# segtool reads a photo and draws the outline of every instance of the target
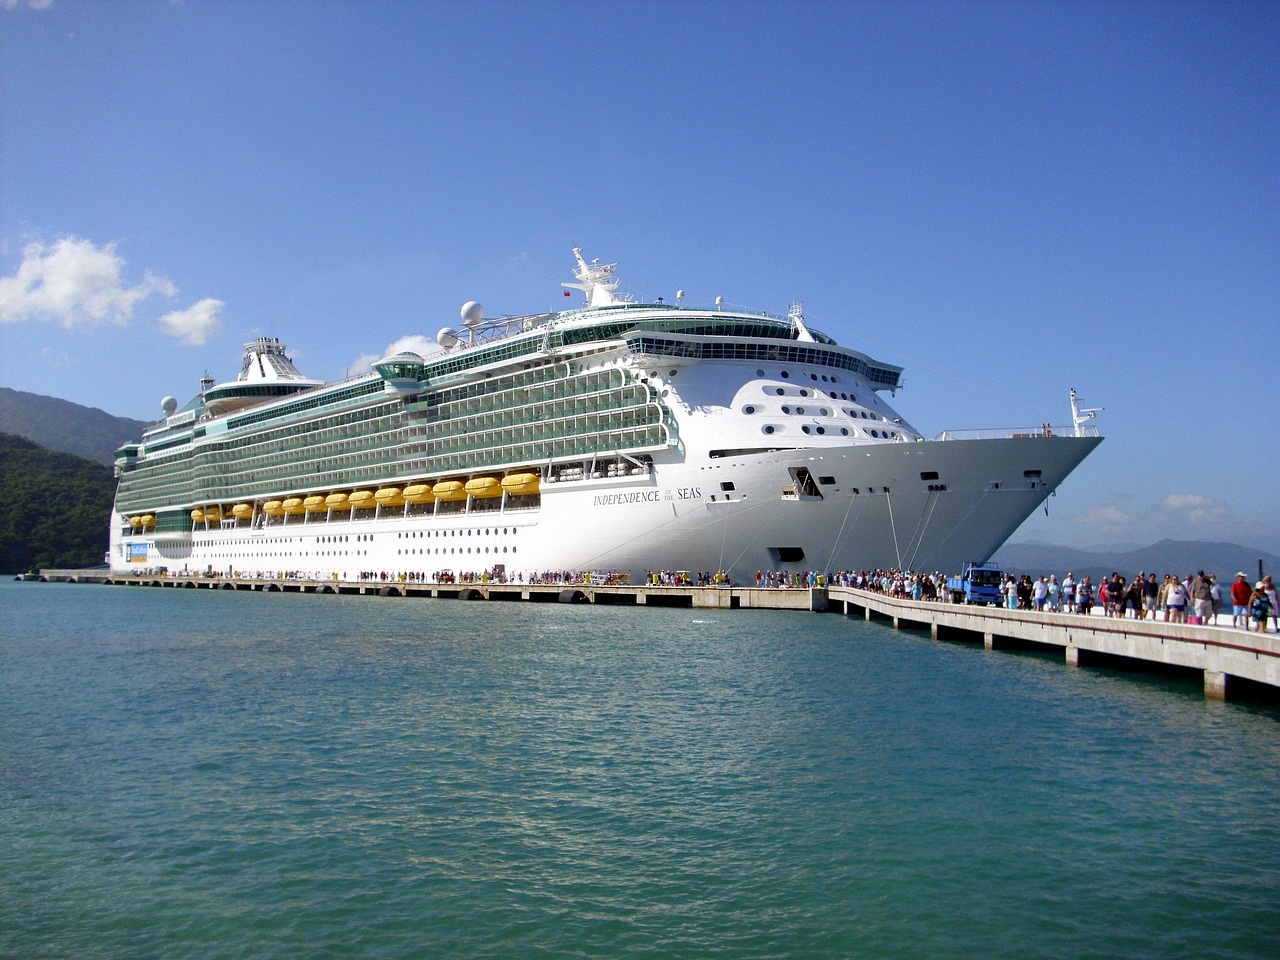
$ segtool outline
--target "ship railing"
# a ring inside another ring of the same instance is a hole
[[[1021,439],[1055,437],[1071,437],[1077,435],[1076,429],[1070,426],[1062,426],[1045,423],[1035,427],[998,428],[943,431],[931,439],[937,441],[988,439]],[[1099,432],[1097,426],[1085,426],[1080,428],[1078,436],[1099,437]]]

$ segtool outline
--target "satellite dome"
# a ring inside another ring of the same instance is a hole
[[[437,341],[444,349],[450,349],[459,343],[457,331],[450,327],[441,327],[437,334]]]
[[[482,305],[475,301],[469,301],[461,307],[461,319],[466,326],[471,327],[481,322],[484,318],[484,311]]]
[[[176,410],[178,403],[175,397],[167,396],[161,400],[161,406],[165,416],[172,416]]]

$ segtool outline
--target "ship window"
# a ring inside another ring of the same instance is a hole
[[[817,374],[811,373],[810,375],[811,379],[816,381],[818,378]],[[823,379],[825,380],[825,376]]]
[[[752,405],[748,405],[743,408],[743,413],[747,415],[751,415],[755,413],[755,407]]]
[[[841,428],[841,435],[845,436],[849,436],[849,432],[848,428]]]
[[[785,379],[789,379],[789,372],[784,370],[785,371],[781,371],[780,376]]]
[[[1024,477],[1028,479],[1039,479],[1042,475],[1042,470],[1024,470]]]
[[[764,377],[765,373],[762,369],[758,369],[755,374],[759,377]]]
[[[726,492],[735,491],[735,484],[731,481],[721,481],[720,486],[721,490]]]
[[[775,563],[798,563],[804,560],[804,550],[800,547],[769,547],[769,552],[773,556]]]
[[[805,408],[801,407],[797,407],[796,409],[796,413],[802,415],[805,413]]]
[[[766,434],[773,434],[775,431],[775,427],[772,425],[767,425],[762,428],[762,432]]]
[[[825,434],[825,428],[821,426],[816,426],[816,433],[821,435]]]
[[[939,480],[939,473],[935,471],[924,471],[919,474],[922,481]]]
[[[836,481],[834,476],[819,476],[819,483],[825,485],[834,485]]]
[[[802,389],[798,392],[800,396],[805,397],[809,396],[809,391],[806,389]]]
[[[806,424],[801,427],[803,433],[807,434],[811,433],[810,426]]]
[[[776,388],[775,391],[776,395],[781,396],[785,395],[785,392],[783,388]]]

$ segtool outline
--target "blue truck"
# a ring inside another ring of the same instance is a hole
[[[970,562],[965,564],[962,574],[948,579],[947,587],[952,603],[1003,605],[1004,597],[1001,588],[1003,573],[998,563],[992,562]]]

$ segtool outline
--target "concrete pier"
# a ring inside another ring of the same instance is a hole
[[[829,590],[829,605],[847,614],[894,621],[895,626],[926,626],[934,638],[981,640],[985,649],[992,650],[1005,646],[1062,648],[1066,665],[1077,667],[1108,663],[1151,664],[1162,668],[1178,668],[1202,673],[1205,697],[1225,700],[1234,678],[1280,689],[1280,635],[1252,633],[1223,626],[1178,624],[1159,621],[1110,618],[1063,613],[1047,613],[899,599],[872,592],[837,586]]]

